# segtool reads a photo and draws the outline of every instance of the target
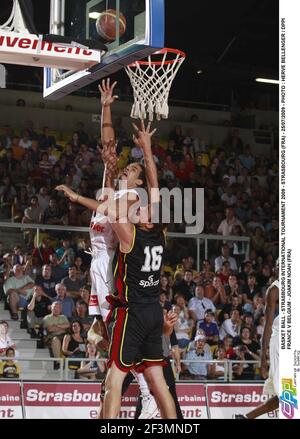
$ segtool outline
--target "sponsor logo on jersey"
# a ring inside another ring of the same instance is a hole
[[[159,283],[159,279],[155,281],[153,279],[153,275],[150,275],[148,278],[148,280],[141,280],[138,284],[144,288],[155,286],[157,286]]]
[[[104,226],[94,222],[91,222],[90,224],[90,228],[95,231],[101,233],[103,233],[105,231],[105,227]]]

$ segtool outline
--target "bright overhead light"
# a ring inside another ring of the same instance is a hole
[[[90,12],[89,14],[89,18],[94,19],[98,19],[98,18],[100,15],[100,13],[98,12]]]
[[[279,84],[279,80],[270,79],[264,78],[256,78],[255,81],[258,82],[273,84],[277,84],[277,85]]]
[[[202,74],[203,72],[201,69],[197,71],[197,74]]]

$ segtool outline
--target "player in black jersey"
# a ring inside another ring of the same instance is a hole
[[[159,303],[159,279],[165,245],[164,234],[158,225],[146,222],[137,226],[128,221],[128,207],[127,200],[120,200],[117,206],[113,203],[101,203],[81,196],[64,186],[60,186],[56,189],[62,190],[72,200],[109,217],[110,222],[118,237],[120,244],[118,263],[118,273],[116,281],[118,296],[117,308],[113,312],[114,323],[109,363],[110,367],[105,384],[105,393],[103,413],[103,418],[116,418],[120,412],[122,383],[128,372],[134,368],[145,369],[144,374],[159,406],[163,418],[176,419],[175,405],[165,381],[162,370],[163,358],[161,337],[163,328],[163,316],[161,307]],[[144,151],[145,167],[154,170],[146,175],[151,187],[157,190],[151,191],[150,204],[158,203],[159,195],[156,168],[151,151],[151,133],[147,127],[146,131],[142,123],[142,130],[138,130],[138,137],[133,139]]]

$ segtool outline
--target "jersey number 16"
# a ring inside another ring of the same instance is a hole
[[[144,264],[141,269],[142,272],[158,271],[161,267],[163,248],[163,246],[159,245],[161,246],[155,246],[150,249],[150,247],[146,246],[144,250],[145,255],[145,259]]]

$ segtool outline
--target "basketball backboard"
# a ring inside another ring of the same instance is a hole
[[[61,70],[51,67],[44,68],[44,97],[49,99],[56,100],[121,69],[134,61],[142,59],[157,50],[164,47],[164,0],[51,0],[50,23],[50,34],[68,37],[75,41],[76,47],[87,48],[92,48],[93,42],[100,41],[96,29],[96,21],[100,14],[109,9],[116,10],[117,17],[121,13],[126,17],[126,30],[123,36],[119,36],[119,26],[116,26],[116,40],[106,45],[107,51],[100,51],[102,61],[84,70],[74,71]]]

